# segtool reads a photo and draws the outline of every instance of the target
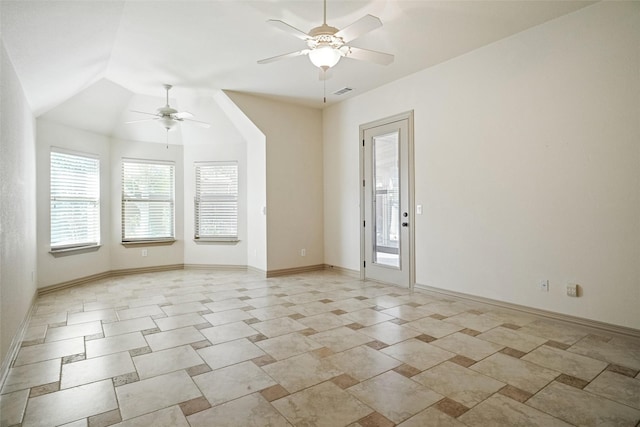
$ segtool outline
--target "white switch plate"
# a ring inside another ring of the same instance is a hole
[[[422,205],[417,205],[416,208],[416,214],[421,215],[423,210],[422,207]]]

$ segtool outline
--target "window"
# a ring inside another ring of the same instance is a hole
[[[52,252],[99,245],[100,241],[100,163],[99,158],[89,155],[84,155],[56,150],[52,150],[50,156],[50,247]]]
[[[122,168],[122,242],[174,241],[174,163],[166,162],[123,159]]]
[[[212,162],[210,163],[196,163],[195,227],[195,239],[215,241],[238,241],[238,169],[237,162]]]

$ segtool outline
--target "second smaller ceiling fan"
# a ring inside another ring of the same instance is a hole
[[[165,83],[163,86],[166,92],[166,105],[157,109],[155,113],[132,110],[130,111],[155,117],[139,120],[124,122],[128,124],[155,121],[168,131],[173,130],[178,124],[183,122],[206,128],[210,127],[209,123],[191,119],[194,115],[186,111],[180,112],[169,105],[169,91],[173,86]]]

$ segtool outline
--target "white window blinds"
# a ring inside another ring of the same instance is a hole
[[[209,163],[195,163],[196,177],[195,216],[195,239],[230,241],[238,240],[238,169],[237,162],[209,162]]]
[[[123,159],[122,166],[122,242],[174,240],[174,165],[170,163]]]
[[[100,160],[95,157],[58,151],[51,151],[50,158],[50,246],[52,251],[98,245],[100,241]]]

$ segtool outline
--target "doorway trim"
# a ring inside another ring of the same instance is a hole
[[[409,281],[408,288],[413,290],[415,285],[415,210],[414,194],[415,188],[414,153],[414,111],[410,110],[402,113],[359,125],[359,138],[358,142],[359,150],[360,224],[360,280],[366,280],[365,253],[365,229],[364,225],[366,220],[365,191],[364,185],[365,175],[364,135],[366,130],[398,121],[407,120],[408,124],[408,204],[411,215],[409,223],[409,252],[407,259],[409,266]]]

